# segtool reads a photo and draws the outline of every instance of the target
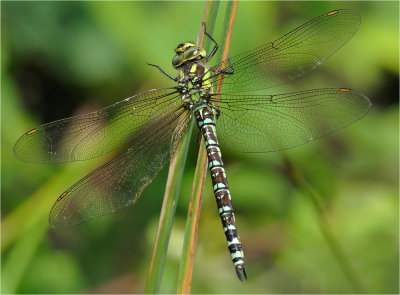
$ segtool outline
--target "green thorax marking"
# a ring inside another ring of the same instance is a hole
[[[210,67],[204,63],[200,62],[195,62],[193,63],[189,63],[182,67],[179,73],[178,84],[178,89],[182,95],[182,100],[183,104],[186,109],[191,109],[196,106],[207,103],[212,86],[210,79],[211,75]]]

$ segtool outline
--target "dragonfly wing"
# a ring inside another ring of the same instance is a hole
[[[319,89],[276,95],[220,95],[218,107],[221,113],[217,123],[218,136],[221,142],[231,149],[243,152],[266,152],[282,150],[303,144],[344,127],[356,121],[367,113],[371,105],[370,100],[362,93],[352,89]]]
[[[147,126],[143,137],[128,149],[112,160],[92,172],[71,187],[60,196],[54,204],[49,217],[50,225],[55,228],[72,226],[115,211],[133,204],[162,168],[166,165],[173,154],[189,122],[189,116],[185,110],[177,109],[177,111],[165,114]]]
[[[14,147],[14,154],[19,159],[28,162],[42,163],[75,161],[93,158],[104,154],[113,150],[142,133],[148,123],[173,109],[179,96],[175,88],[164,88],[151,90],[126,99],[98,111],[56,121],[39,126],[25,133],[17,142]]]
[[[229,93],[271,88],[299,78],[305,75],[324,62],[330,56],[347,42],[355,33],[359,29],[361,18],[357,11],[350,10],[337,10],[322,15],[306,23],[295,29],[278,39],[232,57],[231,60],[233,67],[230,67],[229,61],[225,61],[214,68],[220,68],[223,63],[227,68],[235,72],[232,74],[227,74],[215,80],[223,79],[222,93]]]

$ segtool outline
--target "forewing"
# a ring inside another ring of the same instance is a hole
[[[302,25],[278,39],[232,57],[231,60],[233,67],[231,67],[229,61],[225,61],[214,68],[220,68],[222,64],[226,65],[228,70],[233,70],[234,74],[225,74],[223,77],[222,93],[231,93],[261,89],[265,89],[283,84],[301,77],[305,75],[321,64],[330,56],[347,42],[355,33],[358,29],[361,21],[360,15],[355,10],[336,10],[322,15]]]
[[[134,204],[144,190],[152,181],[157,174],[168,162],[170,158],[174,153],[179,142],[188,125],[189,117],[185,110],[179,109],[176,111],[165,114],[147,126],[145,131],[139,141],[112,160],[89,174],[71,187],[58,198],[51,211],[49,218],[50,225],[55,228],[75,225]]]
[[[74,161],[90,159],[104,154],[113,150],[141,134],[148,123],[162,115],[169,112],[176,107],[176,100],[180,97],[175,88],[167,88],[151,90],[131,97],[95,112],[56,121],[39,126],[25,133],[17,142],[14,147],[14,153],[17,158],[23,161],[41,163]]]
[[[369,99],[358,90],[343,89],[319,89],[276,95],[220,95],[219,107],[221,115],[217,121],[217,132],[221,143],[234,150],[245,152],[267,152],[287,149],[308,142],[344,127],[359,119],[367,113],[371,105]]]

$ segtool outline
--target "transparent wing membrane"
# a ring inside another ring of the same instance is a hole
[[[156,120],[146,126],[143,137],[133,144],[128,144],[129,148],[115,158],[86,176],[62,194],[55,203],[48,219],[52,227],[68,227],[115,211],[134,204],[144,190],[152,181],[161,169],[168,163],[188,125],[189,117],[186,111],[181,109],[174,112],[162,115]]]
[[[230,95],[220,94],[218,105],[220,112],[220,116],[217,122],[218,135],[221,143],[234,150],[242,152],[266,152],[282,150],[303,144],[344,127],[359,119],[367,113],[371,105],[369,99],[362,93],[355,90],[345,89],[315,89],[305,91],[275,95]]]
[[[296,79],[305,75],[320,65],[330,56],[347,42],[355,33],[359,29],[361,18],[357,11],[350,10],[337,10],[322,15],[302,25],[278,39],[242,53],[231,58],[232,68],[229,61],[224,61],[214,68],[219,68],[222,64],[226,65],[228,70],[233,70],[235,74],[220,76],[213,81],[215,84],[219,79],[223,79],[222,93],[233,93],[274,87]]]
[[[161,89],[151,90],[116,103],[98,111],[45,124],[35,128],[23,135],[14,146],[14,154],[19,159],[28,162],[46,163],[53,162],[63,162],[85,160],[102,155],[113,150],[143,133],[149,123],[175,108],[174,104],[180,97],[175,88],[167,89]]]

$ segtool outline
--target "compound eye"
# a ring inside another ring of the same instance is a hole
[[[172,63],[173,67],[176,68],[182,65],[183,61],[184,63],[183,55],[179,54],[181,55],[177,55],[173,58]]]

